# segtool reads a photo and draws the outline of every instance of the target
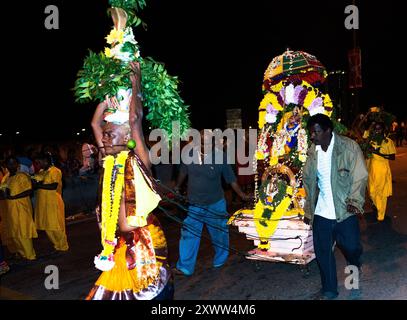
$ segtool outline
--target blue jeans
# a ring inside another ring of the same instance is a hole
[[[360,257],[363,251],[360,239],[360,234],[358,218],[356,216],[352,216],[339,223],[335,220],[327,219],[317,215],[315,215],[313,225],[313,240],[315,253],[320,272],[323,293],[330,295],[337,295],[337,275],[336,264],[333,247],[335,241],[344,254],[348,264],[360,267]]]
[[[213,267],[218,267],[224,264],[228,258],[229,248],[229,231],[227,223],[227,216],[225,199],[223,199],[211,205],[203,205],[198,207],[191,205],[189,208],[187,218],[184,220],[181,232],[181,237],[179,247],[179,259],[176,266],[182,272],[187,275],[193,274],[199,249],[200,242],[203,225],[206,224],[215,252],[213,263]]]

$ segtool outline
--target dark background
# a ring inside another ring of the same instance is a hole
[[[147,7],[140,15],[148,25],[148,29],[136,28],[134,32],[141,49],[142,57],[150,56],[165,63],[169,73],[179,76],[181,95],[190,107],[192,124],[196,128],[223,128],[226,122],[224,110],[228,108],[242,108],[244,125],[256,127],[258,106],[262,96],[261,87],[264,72],[273,57],[282,53],[288,47],[294,50],[302,50],[314,55],[324,64],[328,71],[348,69],[347,50],[352,47],[352,31],[344,28],[345,7],[353,1],[294,1],[166,0],[148,0]],[[96,104],[83,105],[75,103],[71,89],[88,49],[99,53],[106,45],[105,38],[110,31],[112,23],[106,13],[108,0],[59,0],[45,1],[35,0],[9,4],[12,8],[3,10],[3,70],[3,79],[8,83],[4,88],[1,116],[0,143],[16,139],[15,131],[21,132],[17,138],[24,142],[74,138],[80,128],[90,129],[89,124]],[[362,73],[363,87],[360,93],[360,110],[364,111],[373,104],[381,105],[401,118],[405,117],[404,63],[406,59],[401,48],[405,39],[404,31],[405,25],[401,5],[394,1],[386,1],[379,5],[371,1],[356,1],[360,16],[358,39],[362,52]],[[45,7],[50,4],[58,6],[60,18],[60,30],[48,30],[44,27]]]

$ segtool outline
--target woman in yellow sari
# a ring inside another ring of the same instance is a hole
[[[17,172],[19,166],[16,158],[11,157],[6,160],[7,168],[10,174],[8,178],[5,182],[7,187],[4,192],[6,201],[6,211],[4,215],[2,239],[7,246],[10,252],[15,253],[28,260],[34,260],[36,256],[33,246],[32,238],[37,238],[37,233],[32,216],[32,206],[30,198],[32,191],[32,186],[30,176],[23,172]]]
[[[373,132],[371,139],[372,153],[372,157],[370,158],[368,170],[369,174],[368,179],[368,189],[370,197],[374,204],[377,210],[377,221],[384,221],[387,203],[387,198],[392,195],[392,178],[389,160],[395,160],[396,148],[395,150],[394,142],[390,139],[385,137],[384,130],[384,123],[379,122],[374,125]]]
[[[0,162],[0,192],[5,190],[6,186],[6,180],[7,180],[9,176],[9,172],[3,162]],[[0,199],[0,222],[3,218],[4,220],[4,215],[7,210],[6,200],[1,198]],[[1,228],[0,229],[0,235],[1,233]]]
[[[67,251],[69,248],[65,228],[65,209],[62,197],[62,175],[61,170],[52,165],[51,155],[47,154],[42,154],[35,159],[39,162],[42,170],[35,176],[35,180],[39,182],[36,186],[37,191],[35,209],[35,223],[38,230],[45,230],[49,239],[53,244],[56,251]]]
[[[1,240],[3,235],[2,230],[2,226],[4,223],[4,215],[6,211],[6,202],[4,194],[2,197],[2,193],[1,191],[3,186],[5,186],[4,182],[9,174],[7,169],[3,165],[1,161],[0,163],[0,275],[1,275],[9,271],[10,269],[4,257],[3,247],[2,240]]]

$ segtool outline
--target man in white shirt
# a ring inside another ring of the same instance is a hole
[[[359,146],[356,142],[346,137],[334,133],[332,121],[326,115],[318,114],[310,118],[307,124],[309,130],[310,138],[313,143],[309,149],[307,161],[304,166],[303,181],[307,196],[304,211],[304,222],[312,223],[314,248],[321,276],[322,288],[320,298],[325,299],[334,299],[338,294],[336,265],[334,251],[335,243],[341,248],[349,265],[352,265],[360,269],[361,264],[360,259],[363,250],[360,241],[359,221],[357,215],[363,214],[363,207],[368,176],[364,158]],[[352,292],[353,296],[361,292]]]

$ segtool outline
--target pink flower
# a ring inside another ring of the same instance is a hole
[[[271,104],[268,104],[266,108],[266,110],[268,114],[272,114],[276,115],[278,113],[278,109],[277,111]]]
[[[308,108],[311,117],[312,116],[316,114],[324,112],[323,101],[321,97],[317,97],[311,104]]]
[[[287,88],[283,87],[282,88],[277,96],[277,98],[280,104],[283,105],[284,105],[285,99],[285,89]]]
[[[317,97],[317,98],[313,100],[313,101],[309,107],[308,109],[313,109],[319,107],[321,107],[323,105],[323,101],[321,97]]]
[[[299,96],[301,92],[304,88],[300,85],[299,85],[295,87],[294,92],[294,99],[293,99],[295,104],[300,104],[298,103],[299,97]]]
[[[307,97],[308,90],[305,88],[301,88],[303,89],[299,92],[298,99],[298,105],[303,105],[306,95]]]

